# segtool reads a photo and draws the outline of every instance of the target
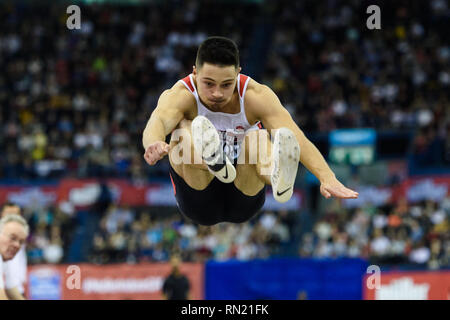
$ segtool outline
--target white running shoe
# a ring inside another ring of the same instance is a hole
[[[223,183],[230,183],[234,181],[236,177],[236,169],[228,158],[228,157],[224,155],[222,144],[218,132],[210,120],[203,116],[197,116],[192,122],[191,127],[192,137],[195,151],[199,153],[203,160],[208,166],[209,171]]]
[[[276,132],[272,148],[272,153],[273,165],[271,177],[271,181],[274,199],[281,203],[288,201],[292,196],[300,158],[300,147],[294,134],[289,128],[280,128]]]

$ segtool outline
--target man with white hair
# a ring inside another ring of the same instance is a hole
[[[6,262],[14,258],[21,248],[24,245],[29,232],[29,227],[24,218],[16,214],[8,214],[0,219],[0,300],[15,299],[24,299],[23,295],[21,295],[17,288],[19,284],[10,283],[12,279],[10,274],[4,272],[4,267]],[[7,284],[9,289],[5,289],[5,284]]]
[[[5,289],[7,294],[11,299],[18,300],[24,299],[25,293],[25,284],[27,280],[27,261],[26,248],[24,244],[14,258],[4,264],[3,269],[4,274],[6,279],[9,279],[5,284]],[[21,210],[20,206],[14,203],[8,202],[4,204],[0,213],[0,218],[10,214],[13,214],[21,216]]]

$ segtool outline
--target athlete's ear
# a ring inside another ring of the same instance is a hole
[[[238,73],[240,73],[242,69],[240,66],[239,69]]]
[[[197,66],[193,65],[193,71],[192,72],[194,76],[196,75],[197,71],[196,67]]]

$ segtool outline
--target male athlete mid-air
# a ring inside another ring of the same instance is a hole
[[[359,193],[347,188],[339,182],[316,147],[306,138],[272,90],[241,73],[238,48],[232,40],[222,37],[209,37],[199,47],[192,73],[161,94],[156,108],[152,114],[143,133],[144,158],[149,165],[153,165],[168,154],[170,163],[170,173],[178,206],[184,215],[201,225],[211,225],[221,222],[241,223],[248,220],[260,210],[265,200],[265,187],[268,183],[272,186],[274,198],[280,202],[287,202],[292,195],[299,161],[319,179],[321,193],[324,197],[357,198]],[[170,133],[171,137],[170,145],[165,142]],[[185,148],[178,148],[182,143]]]

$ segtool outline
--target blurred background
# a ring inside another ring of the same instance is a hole
[[[28,274],[27,295],[29,299],[160,299],[164,279],[171,271],[170,258],[175,252],[181,256],[181,271],[189,277],[192,299],[375,299],[380,298],[447,299],[450,295],[450,45],[449,37],[450,5],[448,0],[414,1],[288,1],[254,0],[240,1],[76,0],[66,1],[1,1],[0,6],[0,145],[0,205],[7,201],[19,204],[32,230],[27,241]],[[191,72],[198,46],[208,35],[230,36],[240,47],[242,72],[273,89],[304,133],[321,151],[341,182],[359,192],[359,199],[345,201],[320,197],[318,180],[300,165],[294,197],[284,205],[274,202],[270,191],[262,211],[248,223],[202,227],[187,220],[178,211],[169,178],[167,159],[150,168],[143,159],[142,132],[161,92]],[[366,7],[375,4],[381,8],[381,30],[368,30]],[[68,30],[66,7],[76,3],[81,9],[81,29]],[[380,289],[372,290],[366,286],[367,266],[377,265],[382,270]],[[68,265],[81,267],[81,288],[69,289],[66,285]]]

